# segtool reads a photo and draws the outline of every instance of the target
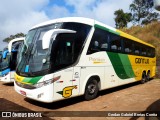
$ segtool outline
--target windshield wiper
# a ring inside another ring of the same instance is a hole
[[[33,48],[34,44],[32,43],[30,43],[30,45],[26,50],[24,54],[23,53],[21,61],[18,66],[21,64],[21,67],[18,69],[21,73],[22,71],[22,69],[26,67],[25,66],[29,63],[29,59],[31,55],[30,52],[31,54],[31,49]],[[26,47],[27,47],[27,46],[26,45]],[[22,62],[22,60],[23,60],[23,61]]]

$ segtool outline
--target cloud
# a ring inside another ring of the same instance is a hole
[[[42,12],[41,9],[49,3],[49,0],[31,0],[33,1],[25,0],[4,0],[0,5],[0,27],[0,46],[1,44],[0,50],[2,50],[7,44],[1,41],[4,39],[4,38],[9,36],[10,35],[17,34],[15,33],[22,32],[27,33],[27,32],[32,26],[36,24],[50,19],[48,17],[43,10]]]
[[[55,4],[53,6],[47,9],[48,14],[50,17],[52,19],[64,17],[72,16],[72,12],[71,14],[70,11],[64,6],[59,6]]]
[[[75,12],[78,13],[84,12],[84,10],[86,10],[86,8],[89,9],[91,9],[97,2],[98,1],[100,0],[95,1],[97,0],[65,0],[66,4],[67,5],[76,7],[75,8]],[[85,13],[86,12],[88,11],[85,11]]]
[[[115,0],[82,0],[84,1],[80,0],[65,0],[67,5],[72,6],[74,7],[74,11],[73,16],[79,16],[92,18],[96,20],[100,20],[99,21],[109,25],[113,27],[115,27],[114,16],[115,18],[114,14],[114,10],[115,11],[119,9],[123,9],[125,12],[129,11],[129,6],[132,2],[132,0],[123,0],[119,1]]]
[[[27,33],[28,30],[33,26],[42,22],[52,19],[63,17],[71,17],[69,16],[83,17],[92,18],[99,21],[109,25],[113,27],[115,27],[114,17],[114,11],[119,9],[123,9],[126,12],[130,11],[129,10],[129,4],[131,4],[132,0],[123,0],[119,1],[115,0],[62,0],[64,1],[54,0],[31,0],[33,1],[27,0],[2,0],[0,6],[0,36],[0,46],[4,46],[0,47],[0,51],[6,44],[2,42],[4,38],[17,33],[20,32]],[[61,4],[57,4],[59,3],[61,2]]]

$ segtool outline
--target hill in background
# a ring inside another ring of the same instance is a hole
[[[144,41],[153,45],[156,47],[156,51],[157,63],[157,75],[156,77],[160,78],[160,21],[158,22],[152,22],[152,23],[145,26],[133,26],[130,28],[124,28],[120,30],[124,32],[125,32]]]

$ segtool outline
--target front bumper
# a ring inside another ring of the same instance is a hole
[[[29,89],[23,88],[18,86],[16,82],[14,82],[14,88],[16,92],[28,98],[33,99],[37,101],[45,102],[46,103],[50,103],[54,101],[53,92],[53,84],[51,84],[38,88],[33,89]]]
[[[6,75],[1,76],[0,81],[4,82],[5,83],[13,83],[14,81],[14,73],[16,72],[13,71],[8,72]]]

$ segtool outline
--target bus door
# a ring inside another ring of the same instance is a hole
[[[75,40],[72,38],[67,34],[59,34],[56,39],[58,40],[54,43],[55,45],[55,50],[54,48],[52,52],[53,58],[53,69],[58,71],[59,69],[60,71],[55,73],[54,77],[60,76],[60,79],[55,82],[54,87],[54,91],[57,93],[53,96],[56,98],[60,98],[59,99],[63,97],[64,98],[68,98],[78,94],[78,88],[77,90],[79,79],[78,77],[79,73],[79,68],[73,66],[73,64],[75,61],[75,55],[76,55],[74,51],[76,50],[74,43],[75,45]]]

